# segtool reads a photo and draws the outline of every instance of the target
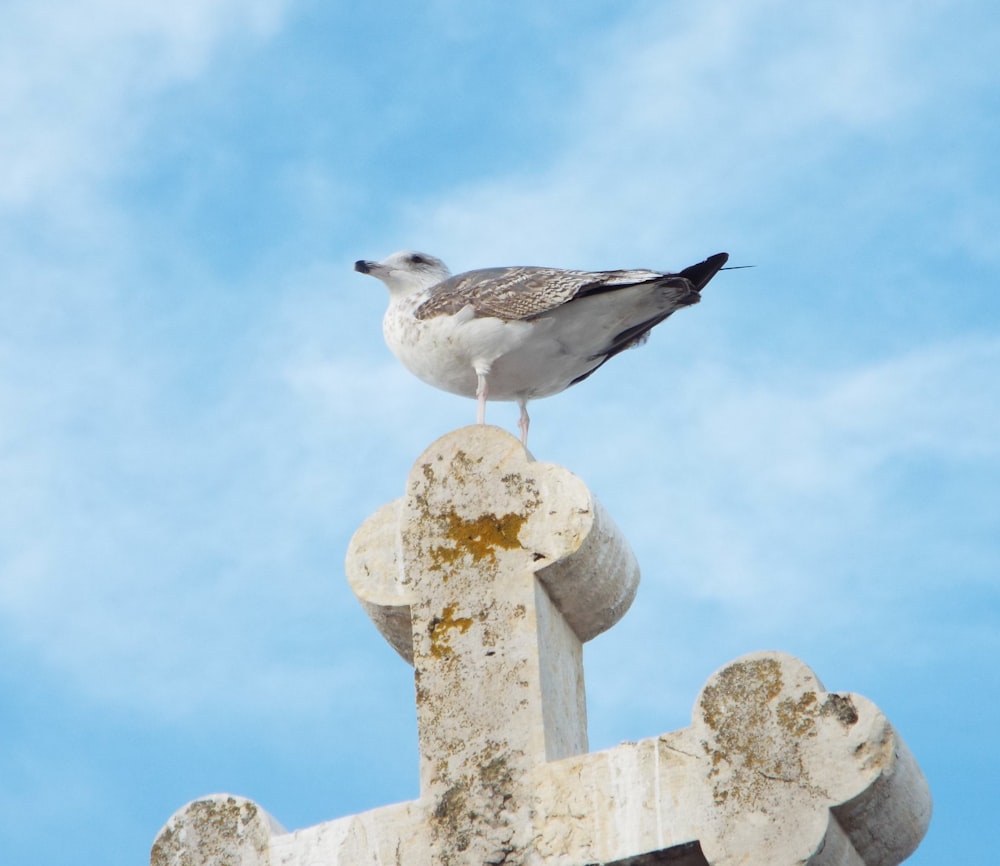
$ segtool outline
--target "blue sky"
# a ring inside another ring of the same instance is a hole
[[[578,388],[533,405],[532,453],[581,475],[630,538],[644,572],[638,600],[626,619],[586,649],[591,745],[595,749],[685,726],[698,689],[716,667],[751,650],[775,648],[801,656],[831,690],[860,692],[884,709],[922,764],[935,798],[935,820],[913,863],[990,862],[1000,756],[1000,400],[1000,12],[987,0],[892,2],[528,2],[328,3],[288,0],[10,0],[0,31],[0,860],[12,864],[142,864],[157,830],[184,802],[219,790],[251,797],[290,829],[416,796],[417,762],[411,671],[380,638],[348,591],[342,565],[349,536],[377,506],[399,495],[410,464],[435,437],[475,419],[472,402],[430,390],[399,367],[381,341],[384,288],[351,270],[352,261],[415,247],[442,257],[455,271],[498,264],[677,269],[722,249],[753,269],[720,274],[696,309],[685,310]],[[488,419],[514,430],[516,407],[494,404]]]

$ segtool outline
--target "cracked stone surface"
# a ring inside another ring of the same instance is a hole
[[[420,798],[288,833],[253,802],[224,794],[198,800],[177,811],[155,840],[152,866],[379,864],[557,864],[765,866],[896,866],[917,847],[930,820],[931,798],[919,767],[878,707],[859,695],[828,692],[804,663],[777,652],[755,653],[734,661],[712,675],[697,698],[689,728],[588,754],[581,644],[614,625],[630,606],[638,586],[638,565],[618,529],[579,479],[561,467],[535,462],[514,438],[495,427],[477,426],[455,431],[432,444],[412,467],[403,497],[383,507],[360,528],[350,545],[346,574],[361,604],[394,649],[414,666],[420,752]]]

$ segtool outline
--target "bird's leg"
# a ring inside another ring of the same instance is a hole
[[[477,386],[476,395],[478,403],[477,410],[477,424],[485,424],[485,410],[488,393],[487,376],[489,368],[476,367],[477,379]]]
[[[527,399],[521,398],[517,400],[520,408],[520,414],[518,426],[521,436],[521,443],[526,449],[527,445],[528,433],[530,423],[530,419],[527,410]]]
[[[478,400],[477,413],[477,424],[485,424],[485,411],[487,395],[488,391],[486,379],[485,375],[479,375],[476,395]]]

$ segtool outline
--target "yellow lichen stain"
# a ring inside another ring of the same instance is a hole
[[[499,517],[493,514],[485,513],[474,519],[464,519],[453,511],[443,516],[447,523],[444,534],[451,544],[434,546],[429,551],[435,571],[456,562],[466,555],[470,555],[475,564],[485,559],[495,561],[497,549],[509,550],[522,548],[519,538],[520,532],[527,519],[526,515],[510,512]]]
[[[780,665],[775,659],[760,659],[752,661],[734,663],[720,673],[718,681],[705,689],[700,702],[703,717],[710,728],[717,732],[723,724],[729,708],[733,706],[746,706],[751,704],[762,707],[777,697],[783,686]]]
[[[784,686],[780,663],[774,659],[759,659],[734,664],[722,671],[715,682],[703,691],[700,703],[702,718],[713,733],[712,742],[702,741],[702,747],[712,763],[707,776],[717,780],[713,785],[713,796],[717,806],[728,802],[749,806],[755,802],[770,779],[791,776],[793,771],[787,764],[786,757],[771,739],[768,724],[774,712],[772,705]],[[798,755],[793,752],[792,761],[796,762]]]
[[[435,617],[431,620],[429,628],[431,643],[431,656],[440,659],[451,655],[453,651],[450,645],[451,633],[454,629],[458,629],[461,633],[467,632],[474,622],[471,617],[455,617],[455,612],[458,604],[450,604],[444,608],[441,617]]]
[[[798,737],[808,736],[812,737],[816,736],[814,715],[816,711],[817,697],[816,692],[809,691],[802,694],[797,702],[787,697],[777,705],[776,716],[780,725],[792,735]]]

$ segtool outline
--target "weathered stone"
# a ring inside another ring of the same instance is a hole
[[[275,820],[250,800],[219,793],[191,802],[176,813],[159,833],[151,851],[151,866],[268,866],[272,863],[270,843],[272,836],[280,836],[286,832]]]
[[[380,631],[415,668],[422,790],[418,799],[287,834],[248,801],[220,797],[191,804],[171,819],[154,845],[154,866],[236,863],[308,866],[343,864],[562,864],[762,866],[896,866],[915,849],[930,820],[930,796],[915,761],[879,709],[861,696],[827,692],[806,665],[781,653],[757,653],[732,662],[712,676],[697,700],[690,728],[588,755],[581,643],[613,625],[631,604],[639,578],[634,558],[610,519],[579,480],[562,468],[533,461],[514,438],[495,428],[480,426],[456,431],[433,444],[413,465],[404,497],[376,512],[353,538],[346,567],[352,587]]]
[[[413,636],[410,607],[415,598],[415,577],[424,570],[419,546],[408,555],[404,553],[404,528],[408,541],[419,542],[421,532],[443,529],[443,537],[426,551],[431,573],[440,574],[446,558],[457,559],[461,551],[472,555],[472,566],[495,564],[495,549],[531,548],[531,567],[580,641],[587,641],[610,628],[624,615],[633,600],[639,581],[638,567],[628,545],[604,509],[578,478],[559,466],[532,462],[516,440],[505,441],[498,428],[479,426],[465,428],[442,438],[418,460],[407,487],[415,492],[424,481],[437,478],[432,494],[409,506],[410,495],[386,504],[367,520],[351,541],[346,567],[348,580],[362,605],[386,639],[408,662],[413,663]],[[436,518],[423,520],[420,509],[436,502],[444,507]],[[561,509],[550,513],[539,509],[541,492]],[[532,467],[527,477],[507,469],[522,465]],[[453,493],[465,500],[450,504],[440,499]],[[483,512],[484,505],[496,501],[493,513]],[[490,466],[493,474],[478,471]],[[446,465],[451,477],[441,474]],[[458,516],[463,506],[470,513]]]
[[[899,864],[914,850],[927,829],[931,805],[927,785],[909,750],[873,703],[858,695],[827,693],[813,673],[800,661],[780,653],[763,651],[730,663],[710,678],[696,703],[691,728],[546,765],[539,771],[542,838],[553,842],[539,849],[545,862],[610,863],[624,851],[634,855],[683,850],[686,843],[698,842],[705,862],[712,864],[809,864],[813,866]],[[581,851],[585,856],[563,861],[566,851]]]

